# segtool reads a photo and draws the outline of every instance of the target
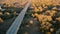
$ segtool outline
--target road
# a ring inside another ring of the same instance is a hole
[[[7,34],[17,34],[18,28],[19,30],[19,26],[20,26],[23,19],[26,12],[26,11],[30,5],[30,2],[28,2],[24,9],[23,9],[19,15],[15,20],[11,26],[6,33]]]
[[[4,22],[0,24],[0,34],[5,34],[8,29],[11,25],[12,24],[16,17],[15,17],[8,19],[4,20]]]

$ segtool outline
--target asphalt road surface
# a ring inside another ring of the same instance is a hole
[[[26,11],[30,5],[30,2],[28,2],[24,9],[23,9],[19,15],[15,20],[11,26],[6,33],[7,34],[17,34],[18,28],[19,30],[19,26],[20,26],[23,19],[26,12]]]

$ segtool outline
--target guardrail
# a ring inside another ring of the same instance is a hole
[[[30,5],[30,2],[28,2],[25,7],[18,16],[12,24],[10,28],[7,30],[6,34],[17,34],[19,27],[20,26],[25,14],[27,10]]]

